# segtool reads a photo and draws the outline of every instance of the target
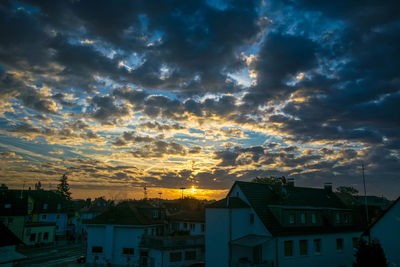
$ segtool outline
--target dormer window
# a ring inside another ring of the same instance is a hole
[[[295,215],[294,214],[290,214],[289,217],[289,224],[294,224],[295,222]]]
[[[338,213],[336,213],[335,218],[336,223],[340,223],[340,214]]]
[[[305,213],[301,213],[300,216],[301,224],[305,224],[306,222],[306,218]]]
[[[4,208],[8,209],[11,208],[11,204],[8,203],[4,205]]]
[[[46,203],[43,204],[43,209],[46,210],[48,209],[48,204]]]
[[[313,213],[311,215],[311,222],[314,224],[316,224],[316,215],[317,214]]]
[[[159,218],[159,211],[157,210],[153,210],[153,218],[155,219]]]
[[[347,224],[349,223],[349,215],[345,214],[347,215],[344,215],[344,223]]]
[[[57,209],[60,210],[61,208],[61,204],[59,202],[57,205]]]

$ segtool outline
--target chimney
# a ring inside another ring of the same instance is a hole
[[[324,184],[324,189],[328,192],[332,192],[332,183],[331,182],[327,182],[325,183]]]
[[[287,187],[294,187],[295,186],[294,182],[294,178],[288,178],[286,184]]]

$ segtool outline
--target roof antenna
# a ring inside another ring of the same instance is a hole
[[[362,162],[362,174],[363,178],[364,194],[365,206],[366,214],[367,226],[368,228],[369,220],[368,207],[366,191],[365,175],[364,173],[365,167],[364,169],[364,165]]]

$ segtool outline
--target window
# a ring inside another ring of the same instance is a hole
[[[57,205],[57,209],[60,210],[61,208],[61,204],[59,202]]]
[[[205,232],[205,224],[201,224],[201,231],[204,232]]]
[[[193,231],[195,230],[195,224],[191,223],[193,224],[190,224],[190,230]]]
[[[347,224],[349,223],[349,216],[350,215],[346,214],[344,216],[344,223]]]
[[[195,260],[196,258],[196,251],[192,250],[194,251],[186,251],[185,254],[185,260]]]
[[[307,255],[308,253],[308,241],[306,240],[300,240],[299,243],[300,255]]]
[[[46,203],[43,204],[43,209],[46,210],[48,208],[48,204]]]
[[[293,256],[293,241],[289,240],[291,241],[284,241],[284,255],[287,256]]]
[[[134,255],[134,248],[123,248],[122,254],[123,253],[125,255]]]
[[[36,233],[32,233],[30,236],[30,242],[35,242],[36,240]]]
[[[314,253],[316,254],[320,254],[321,252],[321,239],[314,239]]]
[[[43,238],[43,240],[48,240],[49,236],[49,232],[45,232]]]
[[[32,208],[32,203],[28,203],[28,210],[31,210]]]
[[[47,216],[48,215],[43,214],[45,215],[42,215],[42,220],[46,220]]]
[[[317,214],[313,213],[312,212],[311,217],[312,224],[316,224],[316,215]]]
[[[8,209],[11,208],[11,204],[6,204],[5,203],[4,208]]]
[[[306,218],[305,213],[302,213],[301,212],[300,217],[301,224],[305,224],[306,222]]]
[[[356,238],[352,238],[353,249],[354,248],[355,250],[358,246],[359,242],[359,238],[355,237]]]
[[[170,252],[170,262],[177,262],[182,260],[182,253],[180,252]]]
[[[338,213],[336,213],[335,218],[336,223],[340,223],[340,214]]]
[[[101,246],[92,246],[92,253],[102,253],[103,251],[103,247]]]
[[[157,210],[153,210],[153,218],[155,219],[159,218],[159,211]]]
[[[254,224],[254,214],[251,213],[250,216],[250,224]]]
[[[340,238],[336,239],[336,250],[340,252],[343,251],[344,243],[344,242],[343,238]]]
[[[295,215],[294,214],[290,214],[289,217],[289,224],[294,224],[295,222]]]
[[[187,223],[184,223],[184,229],[187,229],[187,225],[188,227]]]

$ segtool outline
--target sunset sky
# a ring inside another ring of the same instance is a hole
[[[211,199],[223,198],[235,180],[248,181],[257,176],[284,176],[294,178],[297,186],[322,187],[324,182],[332,182],[334,187],[342,185],[362,189],[361,163],[364,162],[368,193],[395,199],[400,193],[400,6],[397,1],[301,1],[222,1],[170,1],[46,0],[0,1],[0,181],[12,188],[32,187],[39,179],[45,189],[54,189],[63,173],[67,174],[74,198],[104,196],[115,199],[143,197],[143,186],[147,185],[149,197],[175,198],[181,196],[179,188],[186,187],[185,195]]]

